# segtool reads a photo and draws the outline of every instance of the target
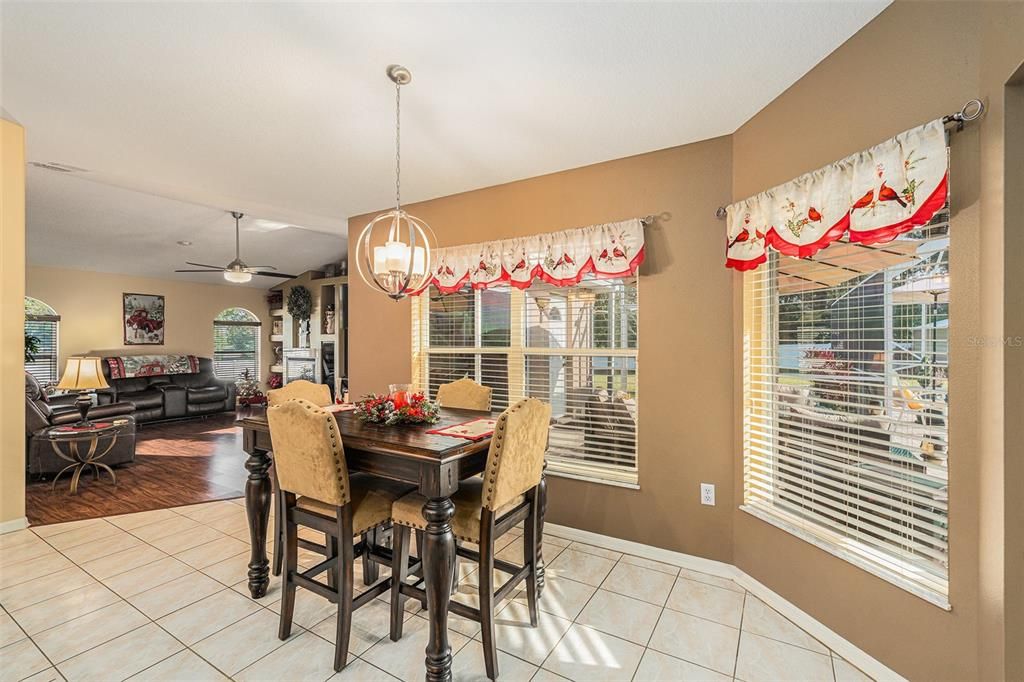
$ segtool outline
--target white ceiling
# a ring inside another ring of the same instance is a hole
[[[87,169],[89,180],[192,203],[173,214],[191,220],[201,206],[231,209],[336,235],[342,235],[346,217],[385,207],[393,201],[393,87],[384,74],[386,64],[401,63],[413,70],[413,84],[403,89],[403,200],[412,202],[731,133],[882,10],[889,0],[846,2],[816,2],[368,4],[272,3],[2,3],[2,86],[0,106],[27,128],[29,160],[61,162]],[[56,237],[57,224],[35,219],[45,207],[55,216],[80,215],[86,207],[51,187],[36,190],[44,175],[29,174],[29,230]],[[123,209],[100,201],[132,200],[96,191],[75,196],[97,214],[91,239],[119,234],[103,214],[119,215]],[[149,234],[175,221],[141,210],[134,213]],[[78,245],[78,227],[61,224],[65,241],[53,241],[50,250]],[[138,210],[153,199],[137,198]]]

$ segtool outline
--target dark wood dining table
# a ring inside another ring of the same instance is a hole
[[[426,432],[482,416],[478,411],[441,408],[440,422],[433,425],[380,425],[363,423],[350,410],[335,413],[342,438],[348,468],[415,485],[427,501],[422,510],[426,525],[422,558],[429,626],[429,635],[426,650],[426,679],[431,682],[451,680],[451,654],[447,626],[451,588],[456,562],[456,543],[450,522],[455,510],[451,499],[461,481],[484,471],[491,437],[476,441]],[[272,490],[269,469],[272,463],[272,447],[265,409],[253,407],[238,416],[243,436],[243,448],[248,455],[245,466],[249,473],[245,491],[246,508],[251,540],[251,554],[248,569],[248,587],[253,598],[264,597],[269,583],[270,565],[267,555],[267,536]],[[541,542],[546,499],[546,482],[542,479],[539,489],[541,514],[538,526],[538,546]],[[538,596],[543,589],[544,575],[542,556],[538,550]]]

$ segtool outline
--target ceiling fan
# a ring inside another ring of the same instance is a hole
[[[234,283],[245,283],[250,281],[253,275],[290,279],[296,276],[277,272],[275,267],[263,265],[259,266],[249,266],[240,259],[239,232],[239,221],[245,214],[233,211],[231,213],[235,220],[236,246],[236,258],[225,266],[219,266],[188,262],[186,264],[205,269],[179,269],[174,271],[179,273],[204,272],[222,272],[225,280]]]

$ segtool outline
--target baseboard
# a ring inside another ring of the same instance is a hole
[[[0,523],[0,534],[4,534],[28,528],[29,524],[26,516],[6,521]]]
[[[545,533],[611,550],[649,558],[672,565],[731,579],[802,628],[840,656],[876,680],[887,682],[906,681],[904,678],[767,587],[734,565],[574,528],[546,523],[544,529]]]

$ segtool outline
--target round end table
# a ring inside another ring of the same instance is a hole
[[[117,441],[120,424],[109,422],[93,422],[87,426],[65,425],[52,427],[46,431],[44,438],[49,441],[54,453],[62,459],[71,463],[55,476],[51,489],[55,489],[57,482],[65,472],[73,471],[69,490],[70,494],[76,494],[83,469],[92,468],[95,480],[99,481],[101,469],[109,473],[113,484],[116,485],[116,475],[112,468],[99,460],[109,453]],[[109,442],[100,447],[101,441],[108,438]]]

